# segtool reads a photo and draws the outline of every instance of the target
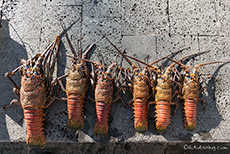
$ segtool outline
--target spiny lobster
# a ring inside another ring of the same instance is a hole
[[[197,105],[199,98],[200,93],[202,89],[203,88],[199,85],[198,68],[202,66],[217,63],[229,63],[230,61],[219,61],[204,63],[193,66],[195,67],[190,71],[189,67],[177,61],[173,60],[169,58],[172,62],[173,61],[181,66],[184,70],[184,77],[182,83],[182,89],[179,97],[183,100],[184,100],[184,126],[186,130],[193,131],[196,129],[197,110]],[[203,106],[204,104],[204,99],[202,99],[203,101]]]
[[[123,104],[125,104],[123,100],[120,96],[117,96],[118,93],[120,89],[120,87],[119,86],[118,90],[114,96],[114,84],[116,80],[120,77],[121,73],[124,69],[117,66],[116,63],[113,63],[107,67],[103,64],[99,63],[86,59],[78,58],[79,57],[75,58],[81,60],[88,62],[89,62],[93,65],[92,68],[92,79],[93,83],[92,84],[95,90],[95,101],[91,98],[89,97],[87,98],[94,102],[96,102],[96,119],[94,129],[94,135],[97,136],[103,137],[107,136],[109,127],[108,124],[109,116],[110,112],[111,104],[119,99],[121,100]]]
[[[57,56],[60,44],[60,37],[64,34],[66,30],[64,30],[61,34],[56,36],[55,40],[51,43],[49,45],[44,52],[40,54],[36,54],[35,56],[28,60],[21,60],[22,65],[17,68],[11,72],[7,72],[5,75],[11,82],[15,88],[13,90],[16,94],[19,100],[15,99],[13,100],[7,105],[3,107],[4,110],[9,106],[15,103],[20,106],[23,110],[27,129],[27,143],[29,147],[34,148],[39,147],[43,149],[46,144],[46,142],[43,130],[43,115],[44,117],[43,109],[47,108],[54,101],[56,97],[53,97],[53,91],[54,85],[51,84]],[[10,76],[14,75],[17,71],[19,71],[21,78],[21,88],[16,84]],[[68,28],[72,26],[75,22],[68,27]]]
[[[84,126],[84,110],[83,112],[84,106],[84,99],[89,86],[89,75],[87,67],[85,62],[86,61],[74,59],[77,57],[81,57],[80,58],[86,59],[89,52],[93,47],[96,44],[94,43],[87,49],[83,55],[82,54],[81,49],[79,53],[75,53],[68,36],[66,32],[65,35],[68,44],[72,53],[75,58],[72,58],[71,68],[68,73],[68,74],[62,76],[56,79],[53,83],[58,82],[63,91],[65,91],[67,95],[68,118],[67,127],[68,129],[75,130],[82,130]],[[61,81],[61,79],[63,79],[66,78],[66,90],[64,87]],[[66,100],[66,98],[60,98],[58,99],[65,100]],[[64,27],[61,23],[63,29],[65,28]]]
[[[109,42],[126,60],[133,68],[133,74],[131,78],[128,79],[131,83],[132,87],[130,90],[131,91],[133,95],[133,99],[127,104],[134,102],[134,108],[133,106],[134,112],[134,127],[137,132],[142,133],[146,132],[148,129],[148,123],[147,119],[149,106],[148,100],[151,96],[150,91],[150,87],[152,87],[154,92],[155,92],[155,85],[152,83],[156,83],[154,81],[150,81],[149,77],[150,73],[149,68],[155,72],[159,74],[161,72],[160,71],[156,66],[152,65],[160,60],[158,60],[150,64],[148,64],[133,57],[125,55],[101,32],[101,33]],[[142,71],[140,71],[140,68],[127,58],[127,57],[131,58],[146,65]],[[172,56],[172,55],[182,51],[185,49],[181,49],[183,50],[176,51],[176,52],[169,55],[168,56]],[[158,104],[160,104],[156,107],[160,109],[161,104],[157,103]],[[159,59],[161,60],[167,57],[167,56]],[[171,96],[170,98],[169,97],[171,103]],[[129,68],[128,71],[129,73]]]
[[[157,132],[161,134],[164,133],[168,126],[170,122],[171,116],[171,111],[170,106],[172,105],[176,105],[175,111],[174,112],[174,116],[178,106],[178,104],[173,102],[172,101],[176,93],[173,83],[177,83],[176,84],[178,87],[178,82],[175,81],[170,74],[173,69],[174,64],[171,65],[165,68],[165,70],[163,71],[158,70],[157,77],[157,83],[156,85],[154,90],[153,88],[153,96],[155,93],[155,101],[156,107],[155,105],[156,110],[155,112],[156,122],[156,126]],[[205,52],[199,52],[185,57],[181,59],[181,60],[189,58],[189,57],[204,53]],[[154,86],[152,86],[153,87],[154,89]]]

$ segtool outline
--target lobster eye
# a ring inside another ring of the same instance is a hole
[[[39,75],[39,73],[37,72],[32,73],[35,75]]]

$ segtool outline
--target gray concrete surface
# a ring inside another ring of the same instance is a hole
[[[119,63],[122,62],[122,67],[130,67],[115,51],[96,29],[97,28],[107,35],[109,39],[122,50],[126,50],[127,54],[132,55],[136,54],[139,59],[143,60],[147,55],[151,55],[149,61],[152,61],[179,49],[186,47],[190,47],[190,49],[181,53],[176,55],[174,59],[178,59],[188,54],[206,50],[211,52],[195,57],[194,64],[218,60],[229,60],[230,54],[229,50],[230,48],[230,27],[229,23],[230,17],[230,4],[228,0],[195,0],[191,1],[177,0],[163,0],[159,1],[153,0],[124,0],[120,1],[100,0],[44,0],[40,1],[30,0],[15,0],[11,1],[7,0],[2,0],[0,3],[2,11],[6,17],[2,16],[0,31],[0,81],[1,107],[17,97],[13,94],[11,83],[4,77],[4,73],[12,70],[20,64],[20,59],[26,59],[35,54],[44,50],[49,41],[52,41],[56,35],[62,31],[58,18],[62,19],[66,27],[78,18],[80,18],[79,22],[72,26],[68,33],[74,47],[77,47],[77,40],[83,36],[82,47],[84,49],[90,44],[96,41],[97,47],[90,57],[93,60],[98,61],[101,54],[108,65],[115,60]],[[106,138],[94,137],[93,131],[95,116],[95,104],[90,101],[87,105],[85,113],[85,126],[83,131],[73,132],[66,129],[67,113],[66,103],[57,101],[45,111],[45,134],[48,142],[69,142],[73,143],[98,142],[167,142],[174,141],[178,142],[185,141],[216,142],[229,142],[230,138],[230,127],[229,100],[230,64],[215,64],[200,68],[201,77],[204,78],[212,74],[211,80],[207,80],[206,85],[209,90],[201,95],[206,101],[206,111],[202,111],[202,105],[200,102],[198,106],[197,129],[193,132],[189,132],[184,129],[182,117],[182,107],[181,103],[166,132],[162,136],[156,133],[154,118],[154,105],[150,105],[149,120],[149,130],[143,134],[136,133],[133,127],[132,108],[124,108],[123,104],[119,102],[112,104],[111,111],[109,133]],[[26,129],[22,110],[17,105],[13,105],[5,111],[0,110],[0,140],[3,142],[12,142],[25,141],[26,135]],[[58,61],[58,67],[57,76],[67,73],[67,69],[70,65],[70,60],[63,55],[70,54],[70,50],[66,42],[66,38],[62,38],[61,51]],[[128,92],[122,95],[125,101],[131,100],[131,96]],[[18,74],[13,77],[20,84],[20,78]],[[93,92],[88,92],[91,97]]]

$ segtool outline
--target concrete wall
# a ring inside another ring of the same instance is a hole
[[[77,40],[83,36],[82,47],[84,49],[90,44],[96,41],[97,47],[89,58],[98,62],[100,55],[104,56],[105,63],[108,64],[115,60],[119,63],[122,61],[122,67],[129,67],[102,36],[96,29],[99,29],[108,36],[108,38],[122,50],[126,50],[127,54],[132,55],[136,54],[139,59],[144,60],[145,56],[150,56],[149,62],[175,51],[186,47],[190,47],[190,49],[176,55],[174,59],[178,59],[188,54],[206,50],[211,52],[195,57],[194,64],[219,60],[229,60],[230,36],[230,3],[226,0],[195,0],[191,1],[173,0],[138,0],[134,1],[126,0],[62,0],[43,0],[39,1],[33,0],[0,0],[0,4],[4,15],[1,20],[0,35],[0,90],[1,98],[0,103],[2,107],[17,96],[13,93],[11,83],[4,77],[4,73],[12,70],[20,64],[20,59],[28,59],[29,57],[44,50],[48,43],[54,39],[55,35],[59,34],[62,30],[58,18],[62,19],[66,27],[80,17],[80,21],[74,25],[68,32],[70,38],[75,49],[77,48]],[[112,104],[111,110],[109,134],[106,138],[94,137],[93,130],[95,118],[95,103],[88,102],[85,113],[85,126],[83,131],[73,132],[66,129],[67,113],[66,103],[58,101],[45,110],[45,133],[47,141],[54,142],[64,141],[73,142],[122,142],[189,141],[228,142],[230,137],[230,128],[229,100],[230,64],[214,64],[200,68],[201,79],[213,74],[212,79],[205,81],[208,91],[203,93],[202,96],[206,102],[206,111],[202,111],[202,103],[198,103],[197,129],[193,132],[186,131],[183,126],[182,111],[182,107],[181,103],[166,132],[162,135],[157,134],[155,127],[154,116],[154,105],[150,105],[149,118],[149,130],[143,134],[136,133],[133,127],[132,108],[124,108],[123,104],[119,102]],[[4,142],[11,142],[25,141],[26,135],[26,129],[22,110],[17,105],[13,105],[5,111],[0,110],[0,140]],[[70,60],[63,55],[71,53],[64,37],[62,37],[61,53],[58,59],[58,67],[57,76],[61,76],[68,71],[67,69],[70,65]],[[126,102],[131,99],[131,94],[121,95]],[[20,84],[20,78],[18,74],[13,77]],[[93,96],[92,91],[88,94]]]

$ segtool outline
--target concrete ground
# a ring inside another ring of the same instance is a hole
[[[174,58],[178,59],[186,55],[200,51],[210,50],[209,52],[195,57],[195,59],[192,64],[197,64],[219,60],[229,60],[230,52],[230,4],[228,0],[195,0],[191,1],[187,0],[163,0],[159,1],[153,0],[112,0],[43,0],[39,1],[33,0],[0,0],[0,4],[2,13],[1,17],[0,38],[0,93],[1,95],[0,106],[7,104],[17,96],[12,92],[13,85],[3,76],[6,72],[11,71],[15,68],[20,65],[20,59],[28,59],[30,56],[43,51],[49,42],[53,40],[62,30],[58,18],[62,19],[66,27],[78,18],[79,22],[72,26],[68,33],[74,48],[76,49],[78,40],[84,35],[84,39],[81,43],[83,50],[90,44],[96,41],[96,48],[88,58],[92,60],[99,61],[102,56],[106,64],[110,64],[114,61],[126,68],[130,67],[97,30],[98,29],[107,35],[113,43],[130,55],[136,55],[140,60],[144,60],[146,56],[150,55],[149,62],[162,57],[185,47],[191,47],[182,53],[177,54]],[[95,117],[95,103],[89,102],[86,107],[85,114],[85,126],[83,130],[78,132],[74,132],[66,129],[67,113],[66,102],[57,101],[45,110],[45,124],[44,129],[47,142],[56,143],[53,145],[68,143],[72,144],[77,143],[105,142],[118,143],[135,142],[148,143],[163,142],[162,144],[170,143],[193,142],[230,142],[230,129],[229,99],[230,91],[229,87],[230,79],[230,64],[214,64],[203,67],[199,69],[201,80],[209,75],[213,75],[211,79],[207,80],[204,85],[209,89],[201,94],[206,102],[206,110],[202,111],[202,103],[198,103],[197,120],[197,128],[193,133],[184,129],[182,115],[182,106],[181,101],[175,116],[171,118],[171,122],[168,127],[167,131],[160,136],[155,130],[154,105],[150,105],[148,120],[149,122],[149,130],[143,134],[136,133],[133,127],[133,112],[132,108],[125,108],[123,104],[119,101],[111,105],[110,124],[108,136],[104,138],[95,137],[93,132]],[[13,105],[5,110],[0,110],[0,140],[10,146],[9,142],[16,144],[24,143],[26,138],[26,128],[24,120],[23,111],[17,105]],[[58,62],[57,77],[67,73],[70,66],[70,59],[65,57],[65,54],[71,54],[70,49],[64,37],[63,36]],[[126,91],[121,95],[126,102],[132,98],[130,93]],[[20,84],[20,78],[17,73],[13,78]],[[93,96],[92,90],[88,94]],[[162,62],[157,65],[161,66]]]

